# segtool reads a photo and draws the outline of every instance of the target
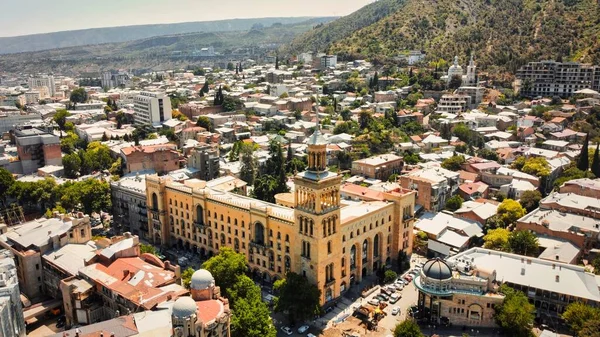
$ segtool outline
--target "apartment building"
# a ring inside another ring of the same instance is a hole
[[[469,106],[469,104],[471,101],[471,97],[469,96],[458,94],[444,94],[440,99],[437,106],[436,112],[441,113],[450,113],[457,114],[461,112],[465,112]]]
[[[550,97],[556,96],[565,97],[573,96],[576,91],[584,89],[600,90],[600,66],[570,62],[563,63],[552,61],[541,61],[539,62],[531,62],[521,67],[517,72],[516,76],[521,95],[533,97],[537,96]]]
[[[584,178],[580,179],[576,179],[565,182],[560,188],[559,193],[573,193],[579,195],[593,198],[600,199],[600,179],[595,179]]]
[[[207,181],[217,178],[219,174],[219,150],[217,144],[210,144],[202,143],[192,149],[188,158],[188,167],[199,170],[198,178]]]
[[[385,265],[391,265],[401,249],[410,255],[412,248],[412,230],[415,192],[391,193],[387,201],[355,202],[350,205],[342,203],[340,195],[341,176],[326,169],[326,141],[318,129],[308,140],[308,170],[295,175],[294,208],[277,205],[229,192],[213,189],[205,182],[192,179],[179,183],[167,177],[150,176],[146,177],[150,237],[154,243],[169,247],[173,245],[198,253],[202,256],[218,252],[220,247],[230,247],[246,256],[252,274],[268,282],[280,279],[290,270],[304,276],[321,290],[321,305],[331,305],[351,286]]]
[[[121,156],[124,161],[124,173],[131,173],[152,170],[158,173],[163,174],[176,170],[180,168],[180,155],[177,151],[177,144],[157,144],[159,145],[135,146],[132,146],[120,149]]]
[[[23,312],[20,295],[17,273],[17,269],[11,253],[7,250],[2,249],[0,252],[0,336],[5,337],[25,337],[26,333],[25,320],[23,316]]]
[[[325,70],[323,69],[334,68],[337,66],[337,55],[324,55],[319,58],[320,62],[320,69]]]
[[[444,209],[447,199],[458,192],[458,187],[459,173],[447,170],[440,167],[430,167],[412,171],[399,177],[400,185],[404,188],[417,191],[416,203],[421,206],[427,211],[438,212]]]
[[[470,109],[475,109],[482,103],[485,92],[485,88],[483,87],[466,86],[462,86],[457,89],[455,93],[458,95],[462,95],[468,97],[467,106]]]
[[[400,174],[403,167],[403,161],[402,157],[390,153],[388,154],[378,155],[363,159],[353,161],[352,164],[351,175],[359,175],[373,179],[378,179],[386,182],[392,174]]]
[[[146,191],[145,174],[137,174],[133,176],[126,176],[116,181],[111,181],[111,197],[113,212],[113,217],[114,225],[119,233],[127,231],[146,240],[148,239],[148,223],[146,201]]]
[[[34,90],[38,90],[41,88],[46,88],[47,92],[50,97],[54,97],[56,93],[56,89],[55,80],[52,75],[41,75],[43,76],[30,77],[28,80],[28,85],[30,89]]]
[[[91,229],[89,216],[80,213],[67,215],[57,215],[53,218],[42,218],[27,222],[21,225],[11,227],[5,235],[5,241],[0,240],[0,247],[7,249],[14,255],[17,267],[17,274],[21,291],[32,301],[40,298],[45,293],[44,272],[42,256],[47,253],[58,249],[68,244],[83,244],[91,240]]]
[[[18,156],[21,163],[22,172],[17,173],[28,174],[37,172],[38,168],[48,165],[62,166],[62,157],[59,137],[45,130],[38,128],[32,128],[28,129],[18,128],[14,131],[14,137],[17,149]]]
[[[293,79],[292,72],[280,70],[275,70],[267,72],[266,77],[267,82],[273,84],[282,83],[287,80],[291,80]]]
[[[134,98],[134,122],[138,125],[151,125],[157,128],[161,127],[162,123],[172,118],[171,100],[165,93],[159,92],[139,92],[141,93]]]

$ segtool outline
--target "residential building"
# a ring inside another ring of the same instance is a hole
[[[151,125],[157,128],[161,127],[162,123],[172,118],[171,100],[165,93],[159,92],[139,92],[141,93],[134,98],[134,122],[138,125]]]
[[[391,193],[388,201],[355,202],[350,205],[341,203],[340,190],[341,176],[326,169],[326,140],[318,128],[308,140],[308,170],[295,175],[294,208],[277,205],[229,192],[219,191],[209,187],[207,182],[192,179],[179,183],[166,177],[150,176],[146,177],[150,236],[153,242],[167,247],[176,246],[198,253],[202,256],[217,252],[220,247],[231,247],[247,257],[251,273],[267,282],[272,282],[283,277],[288,270],[303,275],[321,291],[320,304],[327,306],[332,305],[351,286],[385,265],[392,265],[400,250],[410,254],[412,250],[412,230],[415,192]]]
[[[268,83],[276,84],[279,83],[283,83],[284,81],[291,80],[293,79],[292,72],[280,70],[272,70],[274,71],[269,71],[266,75],[266,79]]]
[[[57,249],[69,243],[83,244],[91,240],[91,229],[89,216],[79,213],[71,215],[58,215],[52,218],[42,218],[27,222],[21,225],[11,227],[5,235],[4,241],[0,240],[0,246],[8,250],[14,255],[17,267],[19,284],[22,292],[32,301],[39,298],[45,293],[43,276],[42,256],[46,253]]]
[[[469,105],[472,100],[470,96],[459,94],[444,94],[440,99],[436,109],[436,113],[451,113],[455,114],[466,111]]]
[[[485,225],[488,219],[495,215],[496,215],[499,202],[491,201],[491,200],[480,199],[475,201],[467,201],[463,202],[461,208],[455,211],[454,214],[455,217],[467,219],[475,221],[482,225]]]
[[[519,69],[516,75],[519,90],[521,95],[533,97],[539,96],[546,97],[560,96],[561,97],[570,97],[577,91],[584,89],[600,90],[600,66],[570,62],[541,61],[539,62],[530,62]]]
[[[125,232],[125,237],[100,251],[96,260],[80,268],[77,275],[64,279],[60,283],[66,321],[67,325],[90,324],[120,316],[120,313],[131,314],[155,309],[158,305],[188,294],[188,290],[180,285],[180,267],[171,265],[168,261],[163,262],[154,255],[147,253],[140,255],[139,239]]]
[[[353,161],[352,164],[351,175],[359,175],[373,179],[378,179],[386,182],[392,174],[400,174],[403,167],[403,161],[402,157],[390,153],[388,154],[378,155],[363,159]]]
[[[457,89],[455,93],[459,95],[467,96],[468,98],[467,107],[470,109],[474,109],[478,107],[482,103],[485,92],[485,87],[467,86],[462,86]]]
[[[17,269],[11,253],[7,250],[0,250],[0,337],[25,337],[26,333],[25,320],[23,316],[22,304],[20,295]]]
[[[427,318],[433,325],[450,324],[459,326],[478,327],[496,327],[495,314],[495,307],[503,303],[505,296],[498,291],[501,283],[501,278],[491,265],[476,264],[465,262],[459,257],[470,251],[455,256],[452,261],[460,261],[453,264],[448,263],[438,258],[427,261],[414,280],[414,284],[419,292],[417,304],[418,308],[417,318]],[[429,317],[425,316],[426,311],[430,312]]]
[[[425,216],[415,223],[415,228],[426,233],[428,237],[428,256],[442,257],[446,257],[454,255],[468,248],[472,238],[483,238],[483,225],[477,222],[470,220],[457,218],[445,212],[440,212],[432,216]]]
[[[437,212],[444,209],[447,199],[456,194],[458,187],[459,173],[447,170],[440,167],[431,167],[412,171],[399,177],[399,181],[402,187],[408,189],[417,191],[416,203],[428,211]]]
[[[133,173],[143,171],[152,170],[160,174],[163,174],[180,168],[180,155],[177,151],[177,144],[158,144],[160,145],[134,146],[136,145],[120,149],[120,152],[124,162],[124,173]]]
[[[320,66],[319,68],[323,70],[325,69],[334,68],[337,66],[337,55],[324,55],[320,57]]]
[[[62,160],[60,142],[59,137],[42,129],[34,128],[27,129],[17,128],[14,132],[14,136],[18,154],[21,164],[22,172],[18,173],[29,174],[37,172],[38,168],[48,165],[62,166]]]
[[[0,112],[0,134],[3,134],[12,130],[16,129],[20,126],[37,123],[42,123],[42,118],[41,114],[37,113],[30,113],[19,111],[18,109],[15,111],[8,111]]]
[[[39,90],[41,88],[46,88],[49,96],[54,97],[56,93],[56,89],[55,80],[52,75],[41,75],[43,76],[29,77],[28,82],[29,89],[35,90]]]
[[[148,238],[148,223],[146,203],[146,191],[145,174],[136,173],[134,176],[125,176],[117,181],[111,181],[111,200],[112,202],[114,227],[118,233],[129,232],[140,237],[146,241]]]
[[[586,271],[584,267],[553,261],[480,248],[473,248],[449,258],[446,263],[457,270],[471,271],[486,270],[496,275],[495,279],[511,287],[524,293],[535,307],[535,314],[541,323],[550,323],[555,324],[570,303],[581,302],[597,308],[600,304],[600,293],[595,275]],[[484,303],[480,308],[488,309]],[[493,314],[493,308],[490,308],[489,314]],[[478,306],[471,306],[472,309]]]
[[[207,181],[217,178],[219,174],[219,149],[217,144],[210,144],[202,143],[192,149],[188,158],[188,167],[199,170],[199,174],[198,178]]]
[[[568,181],[564,183],[560,187],[559,192],[565,194],[573,193],[579,195],[593,198],[600,199],[600,179],[595,179],[583,178],[581,179],[576,179]]]

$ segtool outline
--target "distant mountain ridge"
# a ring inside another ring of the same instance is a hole
[[[87,29],[8,37],[0,37],[0,54],[5,54],[38,51],[77,46],[124,42],[143,39],[157,36],[204,32],[224,32],[250,30],[254,25],[268,27],[275,23],[288,24],[293,24],[309,20],[314,17],[274,17],[268,18],[234,19],[226,20],[193,22],[166,24],[155,24]]]
[[[450,62],[456,54],[463,65],[467,62],[469,55],[473,54],[479,67],[494,72],[514,72],[519,66],[531,61],[550,59],[600,64],[600,2],[596,0],[381,0],[364,7],[347,16],[316,28],[298,37],[282,50],[292,53],[317,50],[338,54],[342,59],[367,58],[374,60],[390,59],[410,50],[424,50],[430,60],[443,59]]]

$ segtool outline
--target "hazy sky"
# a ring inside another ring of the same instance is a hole
[[[302,0],[298,1],[284,0],[97,0],[0,0],[3,4],[0,13],[0,37],[90,28],[146,24],[218,20],[236,18],[280,17],[303,16],[345,16],[374,0]]]

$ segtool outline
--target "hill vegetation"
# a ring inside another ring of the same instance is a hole
[[[242,19],[164,24],[141,25],[90,29],[58,32],[11,37],[0,37],[0,54],[17,53],[89,45],[133,41],[158,36],[203,32],[227,32],[249,30],[255,27],[268,27],[274,24],[293,24],[309,20],[309,17],[289,17],[287,18],[262,18]]]
[[[595,0],[398,0],[394,1],[380,1],[375,4],[386,8],[378,8],[377,13],[389,13],[361,28],[347,22],[350,17],[359,22],[370,22],[377,17],[369,5],[348,16],[314,29],[293,41],[288,50],[294,53],[314,49],[336,53],[343,58],[369,58],[375,61],[384,61],[409,50],[422,50],[426,52],[429,60],[451,60],[457,54],[464,64],[471,53],[475,55],[478,65],[493,72],[513,71],[526,62],[543,59],[570,60],[600,64],[600,3]],[[332,39],[330,31],[336,32],[343,39]]]

